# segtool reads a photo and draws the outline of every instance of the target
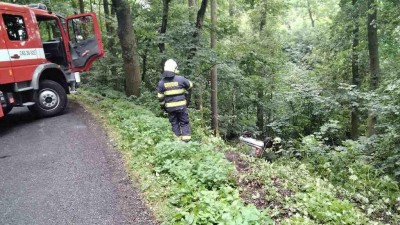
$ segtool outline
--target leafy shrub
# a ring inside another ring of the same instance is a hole
[[[327,191],[323,188],[318,188],[317,190],[313,190],[309,192],[305,193],[298,193],[296,198],[299,198],[298,202],[296,205],[298,210],[304,214],[308,215],[316,221],[321,224],[368,224],[368,219],[360,212],[349,202],[346,200],[342,201],[337,199],[333,196],[331,192]]]
[[[172,176],[175,181],[180,182],[185,182],[189,179],[195,179],[199,186],[203,186],[209,189],[231,183],[231,179],[230,178],[233,171],[233,168],[231,164],[223,158],[222,154],[212,150],[212,146],[208,145],[201,145],[197,143],[189,143],[189,144],[178,142],[160,142],[155,148],[155,157],[156,172],[160,173],[164,172]]]
[[[400,180],[400,136],[395,131],[391,131],[386,134],[381,136],[377,144],[373,154],[374,160],[378,166],[388,173],[394,175],[399,182]]]
[[[173,224],[210,224],[233,225],[240,225],[273,224],[273,221],[266,216],[265,213],[258,210],[252,205],[244,206],[239,196],[238,190],[228,186],[224,186],[218,190],[203,190],[193,193],[192,202],[187,205],[178,212],[174,217]]]
[[[400,216],[395,206],[397,203],[397,199],[400,194],[400,190],[397,182],[379,170],[373,167],[368,161],[368,157],[364,153],[365,147],[364,143],[348,140],[342,143],[342,146],[332,147],[324,145],[323,142],[312,136],[308,136],[303,139],[303,152],[313,152],[307,154],[306,162],[309,163],[309,170],[327,179],[334,184],[344,188],[347,192],[345,195],[355,203],[369,215],[375,214],[375,216],[382,220],[396,221],[400,221]]]
[[[263,162],[256,162],[255,166],[259,169],[259,172],[251,175],[257,180],[262,180],[268,194],[266,197],[271,204],[271,216],[282,224],[380,224],[373,221],[376,218],[370,218],[364,213],[362,209],[358,209],[354,203],[347,198],[343,198],[343,189],[336,187],[328,180],[317,176],[311,172],[306,163],[298,161],[293,161],[288,162],[287,159],[282,159],[270,164]]]

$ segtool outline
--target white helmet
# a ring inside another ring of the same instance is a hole
[[[168,59],[165,63],[164,67],[164,71],[176,72],[177,64],[173,59]]]
[[[273,143],[276,144],[280,144],[281,142],[281,138],[277,137],[276,136],[273,140]]]

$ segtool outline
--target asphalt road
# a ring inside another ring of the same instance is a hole
[[[62,115],[56,117],[41,119],[36,119],[26,108],[16,108],[5,118],[0,121],[0,225],[39,224],[121,224],[149,225],[154,224],[152,215],[142,201],[138,190],[132,187],[130,180],[126,172],[120,155],[117,150],[113,149],[104,131],[88,113],[75,102],[70,102],[66,112]]]

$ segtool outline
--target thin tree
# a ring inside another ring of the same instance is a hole
[[[108,0],[103,0],[103,5],[105,17],[105,24],[108,37],[107,45],[107,49],[110,51],[111,55],[115,55],[117,51],[115,38],[114,37],[115,29],[112,23],[112,19],[115,15],[115,14],[112,9],[110,13],[110,5]],[[117,73],[117,69],[115,65],[117,59],[114,57],[109,60],[114,64],[110,66],[110,70],[112,75],[116,75]],[[113,8],[112,6],[111,4],[111,8]]]
[[[192,35],[193,41],[193,46],[190,50],[188,58],[189,60],[193,59],[200,45],[200,33],[202,29],[208,2],[207,0],[202,0],[201,5],[197,13],[196,21],[195,25],[195,29]],[[203,98],[202,90],[200,85],[198,85],[196,89],[195,96],[195,104],[197,109],[201,111],[203,110],[203,101],[202,96]],[[190,7],[194,7],[195,2],[193,0],[189,0],[189,9],[190,11]],[[192,72],[196,70],[192,63],[192,69],[191,67]]]
[[[202,0],[200,8],[197,13],[196,23],[195,28],[196,28],[194,32],[193,33],[194,47],[190,49],[190,53],[188,59],[192,59],[195,55],[200,42],[200,32],[202,29],[204,20],[204,16],[206,11],[208,1],[206,0]]]
[[[163,0],[163,6],[162,21],[161,26],[159,30],[159,34],[162,36],[164,36],[167,30],[168,20],[169,8],[169,4],[171,0]],[[164,38],[162,38],[160,43],[158,45],[160,53],[164,53],[165,49],[165,45]],[[166,58],[162,58],[160,64],[160,71],[163,72],[163,70],[164,64],[167,59]]]
[[[379,51],[377,25],[377,6],[375,0],[368,0],[368,22],[367,26],[368,32],[368,41],[369,57],[370,79],[370,90],[374,91],[378,88],[379,84],[380,73],[379,56]],[[367,136],[371,136],[376,133],[375,124],[376,126],[377,118],[376,113],[371,111],[369,114],[368,119]]]
[[[81,14],[85,13],[84,1],[83,0],[79,0],[79,4],[80,12]]]
[[[231,16],[232,18],[235,14],[235,0],[229,0],[228,5],[229,3],[228,9],[230,18]]]
[[[311,7],[310,0],[307,0],[307,8],[308,12],[311,22],[312,27],[315,27],[315,20],[314,20],[312,11]]]
[[[105,24],[107,33],[110,34],[113,32],[113,29],[111,24],[110,13],[108,0],[103,0],[103,5],[105,17]]]
[[[217,65],[213,65],[211,71],[211,101],[212,121],[211,126],[215,136],[219,135],[218,134],[219,127],[218,122],[218,109],[217,88]],[[217,0],[211,0],[211,49],[216,49],[217,41],[216,33],[217,23]]]
[[[256,121],[256,125],[258,128],[262,133],[264,136],[264,108],[263,104],[264,94],[264,88],[260,86],[259,85],[257,92],[257,101],[256,116],[257,120]],[[263,3],[263,8],[262,8],[260,21],[259,28],[260,38],[262,35],[262,33],[265,29],[266,25],[267,9],[266,2]]]
[[[125,73],[125,84],[126,82],[125,91],[126,95],[129,96],[133,95],[138,97],[139,95],[140,97],[141,79],[140,69],[139,56],[138,58],[136,39],[133,28],[133,24],[130,4],[129,4],[128,0],[112,0],[113,6],[116,12],[118,25],[118,34],[120,42],[122,52],[124,75]]]
[[[203,25],[204,17],[206,10],[208,2],[207,0],[202,0],[200,8],[198,11],[197,15],[196,24],[196,28],[201,29]]]
[[[101,4],[102,0],[98,0],[98,15],[99,25],[102,33],[104,29],[103,28],[103,17],[105,17],[101,15],[101,7],[100,7],[102,3]]]
[[[189,14],[189,20],[192,21],[193,21],[194,17],[194,10],[195,4],[195,0],[188,0]]]
[[[76,14],[78,13],[75,11],[76,8],[77,10],[78,6],[77,4],[78,4],[75,0],[71,0],[71,6],[74,10],[75,15]]]
[[[163,0],[163,7],[162,22],[161,26],[160,31],[159,30],[160,35],[164,35],[166,33],[168,21],[169,8],[169,4],[171,0]],[[163,53],[165,50],[165,43],[163,40],[160,44],[159,42],[159,47],[160,53]]]
[[[361,80],[359,72],[359,55],[358,51],[359,41],[359,21],[358,23],[359,17],[358,12],[359,10],[357,6],[357,0],[352,0],[353,12],[353,29],[352,34],[353,32],[352,53],[352,84],[358,89],[359,89],[361,84]],[[351,136],[353,140],[357,139],[359,135],[359,124],[360,118],[359,111],[357,107],[353,107],[352,109],[351,116]]]

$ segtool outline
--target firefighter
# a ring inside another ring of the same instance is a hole
[[[189,117],[187,107],[188,98],[187,100],[185,94],[189,92],[193,86],[192,82],[185,78],[186,77],[176,75],[178,72],[177,67],[177,63],[172,59],[170,59],[165,62],[162,78],[159,83],[157,89],[161,108],[167,112],[172,127],[172,131],[174,132],[178,139],[187,142],[191,140],[191,131],[189,121]]]
[[[280,137],[276,137],[272,139],[271,137],[266,137],[263,142],[264,144],[264,150],[261,156],[262,157],[268,161],[273,162],[277,157],[282,156],[282,150],[283,152],[282,145],[282,141]],[[272,150],[267,150],[267,149],[271,149]]]
[[[278,154],[282,153],[283,149],[282,148],[282,141],[280,137],[275,137],[273,140],[273,147],[272,145],[273,151],[277,154]]]

